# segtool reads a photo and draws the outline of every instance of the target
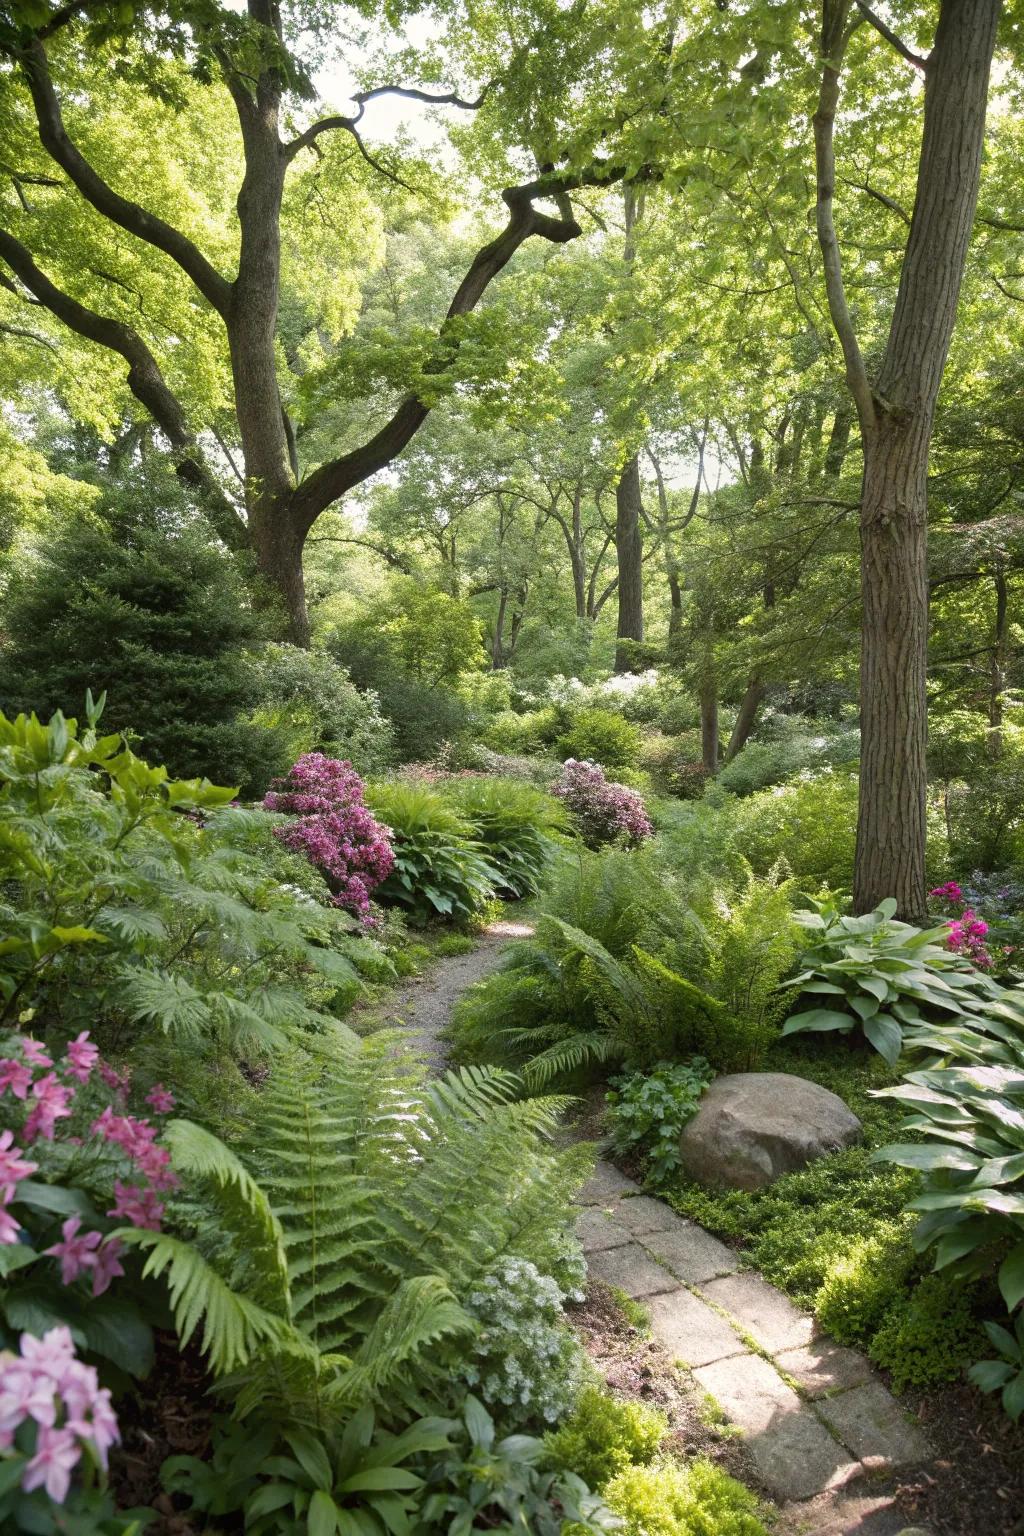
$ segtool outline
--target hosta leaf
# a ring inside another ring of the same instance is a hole
[[[886,1013],[880,1013],[863,1021],[864,1035],[889,1064],[895,1064],[899,1058],[902,1048],[902,1030],[898,1022]]]
[[[998,1273],[998,1284],[1008,1310],[1012,1312],[1024,1298],[1024,1240],[1013,1249],[1000,1266]]]
[[[854,1020],[849,1014],[826,1008],[817,1008],[792,1015],[786,1020],[782,1031],[783,1035],[808,1031],[829,1031],[848,1032],[853,1028]]]

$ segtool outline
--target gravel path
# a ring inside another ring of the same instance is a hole
[[[423,976],[412,980],[393,995],[381,1022],[386,1028],[401,1028],[408,1032],[410,1039],[422,1052],[434,1072],[443,1071],[447,1064],[446,1055],[440,1036],[449,1021],[453,1006],[463,992],[498,968],[508,945],[533,933],[532,925],[506,920],[500,920],[489,925],[480,936],[477,947],[469,953],[441,959]]]

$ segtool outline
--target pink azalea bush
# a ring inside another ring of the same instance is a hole
[[[39,1338],[26,1333],[21,1335],[19,1356],[7,1351],[0,1354],[0,1459],[21,1464],[20,1487],[27,1494],[41,1489],[54,1504],[64,1504],[70,1491],[72,1475],[85,1453],[106,1472],[110,1447],[121,1437],[109,1390],[100,1387],[95,1369],[77,1360],[69,1328],[56,1326]]]
[[[158,1127],[149,1119],[118,1112],[109,1101],[98,1114],[91,1114],[89,1093],[81,1104],[77,1096],[99,1082],[122,1099],[127,1086],[126,1078],[104,1062],[85,1031],[69,1043],[60,1062],[30,1036],[15,1037],[0,1060],[0,1116],[11,1122],[0,1133],[0,1246],[36,1240],[27,1223],[38,1226],[39,1212],[30,1201],[19,1199],[19,1184],[38,1172],[47,1173],[48,1144],[64,1143],[81,1149],[82,1165],[92,1168],[93,1180],[101,1167],[110,1174],[114,1201],[106,1212],[108,1220],[159,1231],[165,1205],[158,1196],[178,1186],[168,1150],[158,1143]],[[120,1261],[123,1246],[119,1239],[83,1222],[83,1216],[73,1213],[62,1223],[59,1239],[36,1252],[57,1263],[61,1286],[71,1286],[81,1279],[88,1283],[93,1297],[101,1296],[124,1271]],[[160,1083],[146,1097],[156,1114],[166,1114],[174,1107],[174,1096]],[[67,1134],[65,1123],[84,1118],[82,1136]]]
[[[563,802],[576,821],[584,841],[592,847],[615,842],[624,842],[635,845],[654,834],[640,793],[625,786],[606,780],[603,770],[594,762],[569,759],[563,765],[561,777],[551,788],[551,792]]]
[[[957,882],[952,880],[943,885],[932,889],[929,896],[942,905],[950,915],[946,921],[947,935],[944,946],[951,952],[961,956],[972,964],[983,969],[990,969],[994,963],[994,958],[987,944],[988,924],[968,906],[962,890]]]
[[[264,800],[265,809],[294,816],[294,823],[274,829],[277,837],[288,847],[305,855],[327,880],[337,905],[367,921],[369,914],[371,893],[392,872],[394,854],[387,830],[364,804],[364,783],[349,762],[333,759],[319,753],[308,753],[299,758],[285,778],[276,780]]]

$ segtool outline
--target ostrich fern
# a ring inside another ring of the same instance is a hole
[[[179,1332],[187,1340],[202,1325],[202,1347],[242,1416],[264,1409],[317,1429],[337,1423],[368,1402],[405,1421],[443,1392],[447,1343],[474,1328],[461,1302],[499,1258],[519,1254],[551,1269],[563,1252],[572,1186],[584,1173],[576,1153],[554,1153],[547,1144],[565,1100],[519,1098],[519,1081],[500,1069],[469,1068],[425,1084],[422,1069],[386,1035],[363,1042],[340,1027],[278,1057],[248,1141],[231,1150],[195,1125],[175,1121],[168,1136],[176,1167],[192,1190],[203,1187],[204,1205],[195,1202],[191,1239],[132,1229],[119,1235],[147,1252],[146,1273],[166,1276]]]

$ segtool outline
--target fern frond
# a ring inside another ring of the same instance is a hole
[[[382,1309],[353,1359],[350,1369],[338,1375],[325,1390],[326,1397],[337,1406],[359,1403],[387,1388],[417,1363],[423,1351],[443,1338],[473,1332],[476,1325],[445,1283],[436,1275],[420,1275],[402,1282]]]
[[[165,1272],[176,1328],[182,1344],[187,1344],[202,1321],[202,1347],[216,1375],[245,1365],[263,1345],[294,1345],[299,1342],[289,1324],[230,1287],[192,1244],[159,1232],[130,1227],[118,1229],[115,1235],[123,1242],[149,1251],[142,1275],[160,1278]]]
[[[203,996],[182,975],[139,967],[120,972],[120,1000],[129,1018],[136,1022],[147,1021],[155,1023],[167,1033],[184,1041],[198,1041],[210,1022],[210,1010]]]

